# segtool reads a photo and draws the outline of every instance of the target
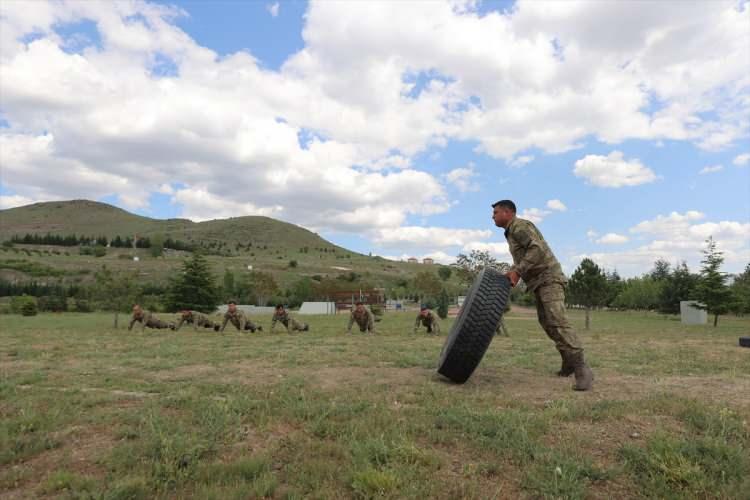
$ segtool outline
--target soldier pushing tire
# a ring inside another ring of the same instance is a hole
[[[460,313],[453,325],[444,345],[438,365],[438,373],[457,383],[466,382],[480,362],[490,344],[500,322],[510,294],[511,286],[509,280],[499,272],[490,268],[485,268],[477,276],[466,298]]]

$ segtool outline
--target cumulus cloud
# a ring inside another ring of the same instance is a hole
[[[279,2],[275,2],[275,3],[266,5],[266,8],[272,17],[276,18],[279,14],[280,5]]]
[[[714,166],[709,166],[705,167],[699,171],[699,174],[703,175],[707,174],[716,173],[721,171],[724,169],[723,165],[712,165]]]
[[[34,200],[23,196],[15,195],[0,195],[0,209],[4,209],[16,207],[30,204],[34,202]]]
[[[507,259],[510,257],[510,254],[507,242],[485,242],[475,241],[464,245],[462,249],[465,252],[470,252],[473,250],[488,252],[495,257]]]
[[[546,205],[549,209],[557,211],[566,211],[567,207],[563,202],[558,199],[553,199],[548,201]]]
[[[6,2],[0,20],[0,72],[3,76],[0,110],[9,127],[0,128],[3,185],[17,196],[35,200],[115,196],[129,207],[147,207],[150,194],[169,183],[185,216],[201,218],[258,213],[270,214],[313,228],[359,232],[363,226],[395,230],[411,217],[447,212],[452,204],[440,178],[415,165],[420,153],[433,154],[452,140],[476,143],[478,151],[521,165],[534,159],[524,151],[555,153],[581,147],[590,136],[613,145],[628,139],[689,141],[705,149],[724,149],[747,135],[750,106],[746,61],[750,53],[749,10],[730,0],[681,4],[651,3],[635,15],[630,5],[610,1],[567,3],[520,0],[509,14],[479,13],[475,4],[404,2],[310,2],[304,19],[303,46],[276,71],[267,69],[247,50],[221,56],[190,38],[175,21],[187,13],[178,8],[142,2]],[[652,170],[621,158],[615,184],[632,185],[655,180]],[[88,40],[59,28],[93,20],[101,40]],[[594,175],[587,164],[583,170],[591,184],[608,185],[607,172]],[[530,208],[526,217],[539,221],[548,211]],[[613,163],[611,155],[598,162]]]
[[[596,243],[608,245],[613,245],[627,243],[630,239],[626,236],[615,233],[608,233],[596,240]]]
[[[513,159],[509,163],[509,165],[514,168],[520,168],[528,164],[534,160],[534,155],[523,155]]]
[[[587,155],[575,162],[574,174],[585,179],[591,184],[602,187],[618,188],[628,186],[634,186],[654,182],[658,178],[652,170],[641,163],[639,159],[626,160],[621,151],[613,151],[608,156],[596,155]]]
[[[461,192],[479,191],[480,187],[479,184],[473,180],[477,175],[474,168],[474,165],[470,163],[469,166],[457,168],[452,170],[445,175],[445,179],[448,183],[453,185]]]
[[[733,164],[737,166],[744,166],[750,163],[750,153],[744,153],[737,156],[733,159]]]
[[[403,226],[395,228],[384,228],[376,231],[372,238],[375,243],[385,246],[402,247],[429,248],[433,249],[457,246],[462,246],[475,241],[489,238],[493,233],[489,230],[465,229],[437,227]]]
[[[519,216],[521,218],[526,219],[536,224],[542,222],[546,216],[550,215],[550,211],[537,208],[530,208],[522,210]]]
[[[705,247],[707,238],[712,237],[716,242],[719,250],[724,253],[725,261],[724,270],[728,272],[740,272],[750,259],[750,223],[735,221],[705,221],[707,215],[698,211],[688,211],[683,213],[674,212],[640,222],[631,228],[630,232],[641,240],[641,244],[635,248],[616,252],[599,252],[574,256],[574,263],[587,256],[609,269],[616,269],[625,276],[639,275],[651,268],[655,260],[662,259],[672,263],[686,262],[695,272],[700,268],[701,252]]]

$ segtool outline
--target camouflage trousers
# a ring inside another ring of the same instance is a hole
[[[562,353],[577,353],[583,351],[582,345],[567,319],[565,305],[565,291],[563,285],[558,283],[540,285],[535,291],[536,303],[538,318],[540,324],[550,339],[554,341],[558,351]]]
[[[162,329],[171,328],[172,326],[171,324],[161,320],[152,318],[148,320],[144,326],[147,327],[157,329]]]

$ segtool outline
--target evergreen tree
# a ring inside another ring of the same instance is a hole
[[[724,261],[723,252],[718,251],[716,243],[711,236],[706,241],[706,248],[703,252],[704,258],[701,262],[703,266],[700,273],[700,278],[696,288],[696,299],[701,302],[700,308],[705,310],[710,314],[714,316],[714,328],[718,323],[718,316],[728,312],[732,299],[732,293],[725,283],[727,278],[726,274],[721,272],[720,268]]]
[[[166,299],[166,306],[168,311],[189,310],[194,310],[206,313],[210,313],[214,311],[219,303],[219,294],[208,263],[204,256],[197,252],[184,262],[182,272],[171,280],[168,289]]]
[[[678,314],[680,311],[680,301],[688,300],[693,298],[698,280],[698,275],[691,274],[685,262],[675,267],[664,282],[659,295],[659,312],[667,314]]]
[[[440,293],[437,300],[437,313],[439,317],[443,319],[447,318],[449,305],[449,297],[444,287]]]
[[[570,294],[568,299],[570,303],[584,306],[586,311],[585,322],[585,329],[590,329],[590,312],[593,307],[597,307],[603,305],[607,299],[607,279],[603,271],[590,259],[584,258],[573,274],[570,280],[569,285]]]
[[[730,288],[733,295],[732,303],[730,307],[735,314],[742,315],[750,313],[750,264],[748,264],[743,272],[737,275],[733,283]]]

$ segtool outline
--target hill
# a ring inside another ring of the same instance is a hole
[[[64,236],[72,235],[92,237],[104,236],[109,241],[116,237],[169,238],[205,248],[214,271],[220,279],[227,270],[235,274],[247,273],[250,267],[273,274],[280,286],[287,289],[304,277],[319,279],[332,278],[343,280],[350,289],[401,286],[420,271],[436,272],[439,266],[390,261],[357,253],[334,244],[307,229],[267,217],[249,216],[198,222],[182,219],[157,219],[136,215],[108,204],[84,200],[39,203],[0,211],[0,241],[7,242],[15,236],[50,234]],[[103,265],[118,271],[137,271],[144,281],[158,285],[165,283],[170,274],[177,271],[188,253],[168,249],[163,256],[154,257],[147,248],[108,248],[105,256],[82,255],[78,246],[61,246],[16,244],[0,247],[0,280],[20,282],[32,280],[73,284],[91,282],[94,272]],[[456,289],[461,286],[453,279],[447,283]]]

